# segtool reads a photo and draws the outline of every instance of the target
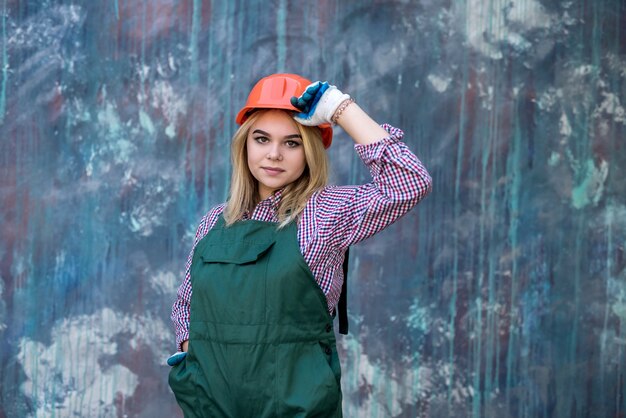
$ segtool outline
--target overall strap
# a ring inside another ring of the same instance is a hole
[[[339,331],[340,334],[347,335],[349,326],[348,322],[347,309],[347,288],[348,276],[349,254],[349,247],[345,253],[343,264],[343,268],[344,280],[342,286],[340,297],[338,304],[338,309]]]

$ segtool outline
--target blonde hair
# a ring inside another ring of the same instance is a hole
[[[306,166],[302,175],[283,189],[278,209],[278,216],[279,228],[283,227],[293,220],[297,218],[314,192],[324,187],[328,181],[328,161],[326,152],[324,148],[319,128],[306,126],[295,122],[302,139],[304,150]],[[234,134],[231,144],[231,158],[232,168],[231,181],[228,199],[223,213],[227,226],[231,225],[240,219],[246,211],[252,211],[260,199],[258,188],[258,182],[251,173],[248,166],[246,144],[250,128],[259,117],[269,110],[258,110],[251,115]]]

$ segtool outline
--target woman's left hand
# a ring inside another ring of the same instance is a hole
[[[294,115],[294,119],[301,124],[309,126],[318,126],[322,124],[331,123],[331,119],[335,112],[342,102],[350,98],[350,96],[341,92],[336,86],[330,84],[326,81],[318,81],[309,85],[300,97],[291,97],[291,102],[294,107],[298,108],[301,112]]]

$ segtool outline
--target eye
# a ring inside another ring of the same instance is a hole
[[[287,147],[292,148],[294,148],[300,146],[301,144],[300,142],[291,140],[287,140],[286,143]]]
[[[263,144],[268,142],[270,140],[267,137],[263,136],[259,136],[252,138],[258,143]]]

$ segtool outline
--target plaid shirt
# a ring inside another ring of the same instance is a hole
[[[430,192],[432,179],[422,163],[401,140],[403,136],[402,131],[385,124],[381,126],[391,135],[375,143],[367,145],[355,144],[355,150],[370,170],[373,182],[358,186],[327,186],[312,195],[298,220],[298,230],[297,237],[303,257],[327,299],[328,308],[331,313],[338,302],[344,278],[342,268],[345,252],[348,247],[373,235],[391,224],[406,213]],[[187,260],[184,280],[177,293],[177,299],[173,306],[171,317],[176,329],[176,340],[180,351],[182,342],[189,338],[190,303],[192,292],[190,277],[190,269],[195,246],[213,227],[226,205],[220,204],[209,211],[202,219],[196,233],[193,247]],[[277,209],[282,191],[278,191],[258,204],[251,215],[245,215],[244,219],[277,222]]]

